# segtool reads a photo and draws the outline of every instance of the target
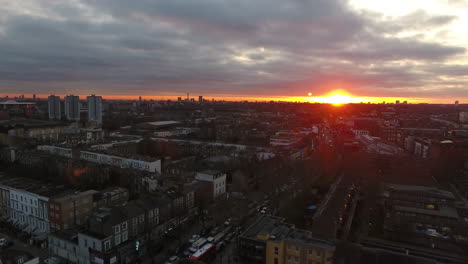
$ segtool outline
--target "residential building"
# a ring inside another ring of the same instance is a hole
[[[0,175],[0,187],[3,201],[0,204],[8,204],[8,208],[3,208],[3,213],[6,213],[7,221],[18,227],[20,229],[27,233],[39,235],[49,232],[48,204],[51,197],[66,191],[63,187],[54,186],[40,181],[27,178],[15,177],[11,177],[4,175]]]
[[[69,95],[67,96],[66,96],[64,101],[65,107],[65,115],[67,120],[72,121],[79,121],[80,119],[80,107],[79,96]]]
[[[127,189],[120,187],[109,187],[93,195],[93,208],[110,207],[114,206],[121,205],[127,202],[129,198],[129,193]]]
[[[51,95],[48,98],[48,110],[49,120],[60,120],[61,118],[60,96]]]
[[[161,173],[161,160],[159,159],[143,156],[138,156],[134,155],[128,158],[115,156],[97,152],[85,151],[79,151],[79,159],[100,164],[115,166],[123,168],[128,168],[140,170],[150,172],[156,172]],[[38,150],[44,151],[53,154],[68,157],[70,158],[70,154],[72,153],[72,149],[46,145],[38,146]]]
[[[214,199],[222,195],[226,192],[226,174],[218,171],[212,170],[208,170],[201,172],[197,172],[195,176],[195,179],[201,181],[210,182],[212,186],[211,190],[213,199]]]
[[[82,263],[135,263],[136,259],[140,255],[147,254],[148,249],[147,240],[162,236],[163,231],[158,228],[160,225],[160,206],[158,200],[147,197],[131,201],[125,205],[111,208],[102,208],[89,218],[89,230],[78,234],[80,253]]]
[[[78,244],[78,231],[75,229],[70,229],[68,230],[56,231],[48,235],[48,245],[49,253],[54,254],[52,255],[58,256],[72,263],[85,263],[80,260],[80,252]]]
[[[99,96],[92,95],[87,97],[88,109],[88,120],[91,121],[96,121],[98,127],[102,125],[102,98],[103,97]]]
[[[77,225],[81,225],[85,224],[88,218],[93,213],[93,196],[98,192],[94,190],[89,190],[84,192],[79,192],[55,196],[49,200],[49,210],[48,208],[50,227],[51,231],[68,229]]]
[[[311,263],[316,264],[332,264],[335,247],[333,242],[314,238],[312,234],[308,231],[297,229],[286,223],[284,218],[267,215],[260,215],[256,221],[241,234],[238,239],[238,251],[239,255],[245,263],[290,264],[307,264]]]

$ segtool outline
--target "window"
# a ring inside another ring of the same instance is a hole
[[[128,226],[127,221],[126,221],[122,223],[122,230],[127,230]]]
[[[278,258],[275,258],[274,260],[274,264],[278,264],[279,262],[278,263]]]
[[[120,225],[116,225],[115,227],[114,225],[114,233],[116,234],[120,233]]]
[[[299,252],[299,247],[297,245],[295,248],[296,252]]]
[[[120,235],[116,235],[115,238],[115,245],[119,245],[121,242],[121,235],[119,234]]]
[[[289,254],[287,257],[288,261],[292,260],[291,259],[291,256]]]
[[[308,251],[308,254],[312,256],[313,254],[313,250],[311,247]]]
[[[274,250],[274,254],[277,255],[278,255],[278,250],[279,252],[278,247],[275,247]]]
[[[107,251],[110,249],[111,242],[109,241],[111,240],[108,240],[104,242],[104,250]]]
[[[88,242],[87,239],[84,239],[84,246],[87,247],[88,246]]]
[[[321,250],[316,250],[317,257],[320,257],[321,255]]]
[[[124,242],[128,240],[128,231],[124,231],[122,234],[122,242]]]

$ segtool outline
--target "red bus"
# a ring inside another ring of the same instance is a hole
[[[214,244],[209,243],[205,245],[198,250],[196,252],[189,256],[190,259],[195,260],[206,260],[210,259],[214,256],[215,248],[216,248]]]

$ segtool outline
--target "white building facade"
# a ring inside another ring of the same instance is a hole
[[[206,171],[202,172],[197,172],[195,178],[198,180],[211,182],[213,186],[213,198],[216,198],[226,193],[226,175],[227,174],[216,171]]]
[[[9,188],[9,199],[10,197],[9,216],[10,222],[20,227],[24,231],[28,233],[49,233],[48,204],[49,198],[23,190],[16,189],[5,186],[0,186],[1,189]]]

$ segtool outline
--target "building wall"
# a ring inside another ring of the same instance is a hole
[[[87,97],[88,105],[88,120],[91,121],[96,121],[98,126],[102,126],[102,97],[100,96],[96,96],[92,95]]]
[[[266,247],[266,264],[311,264],[331,264],[334,252],[330,250],[316,246],[315,244],[311,244],[302,242],[294,242],[276,241],[268,240]]]
[[[9,215],[13,222],[23,226],[30,226],[26,229],[28,233],[32,233],[33,229],[36,233],[43,232],[49,233],[49,223],[47,210],[48,204],[48,198],[22,190],[12,189],[10,191],[10,202]]]
[[[269,241],[267,242],[266,251],[266,259],[265,264],[282,264],[286,263],[285,260],[285,254],[284,249],[285,247],[283,242]]]
[[[67,229],[72,227],[76,225],[81,225],[85,224],[88,217],[92,214],[93,210],[93,196],[96,191],[89,191],[73,195],[68,196],[67,199],[51,199],[49,202],[49,206],[48,211],[50,223],[50,227],[51,231]]]
[[[216,198],[222,195],[226,192],[226,175],[225,173],[211,174],[197,172],[195,178],[198,180],[210,182],[212,183],[213,193],[213,198]]]
[[[51,254],[56,255],[69,261],[69,262],[82,264],[84,262],[79,260],[79,250],[78,243],[73,242],[66,239],[64,239],[54,235],[55,234],[50,234],[48,237],[48,245],[49,251]]]
[[[65,115],[68,121],[79,121],[80,119],[80,108],[79,97],[77,96],[69,95],[71,96],[66,96],[64,102],[65,100]]]

